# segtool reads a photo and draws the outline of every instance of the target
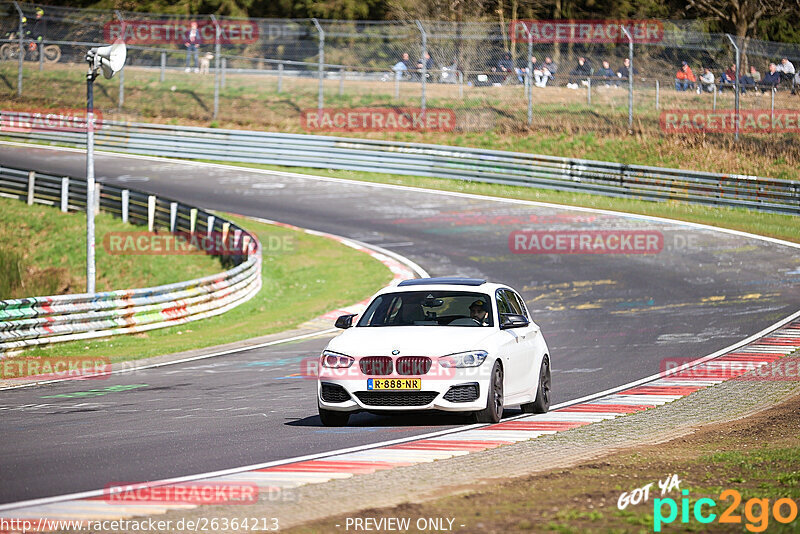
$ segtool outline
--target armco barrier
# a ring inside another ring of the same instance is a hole
[[[467,180],[471,181],[553,189],[650,200],[677,200],[722,206],[736,206],[766,211],[800,214],[800,182],[743,175],[708,173],[688,170],[664,168],[480,149],[326,136],[293,134],[105,121],[95,136],[95,144],[99,149],[158,156],[374,172]],[[23,140],[33,140],[77,146],[85,145],[85,133],[47,130],[6,131],[0,130],[0,136]]]
[[[114,213],[135,224],[177,232],[198,232],[231,238],[242,254],[222,256],[223,263],[231,268],[221,273],[198,279],[155,287],[85,294],[38,297],[0,301],[0,353],[29,346],[139,332],[171,326],[220,314],[248,300],[258,292],[261,286],[261,249],[257,238],[229,221],[200,209],[152,195],[98,183],[97,203],[101,209]],[[0,196],[24,199],[31,203],[60,206],[62,210],[86,210],[86,187],[85,180],[5,167],[0,167]]]

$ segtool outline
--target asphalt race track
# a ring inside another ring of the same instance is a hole
[[[737,342],[797,310],[800,299],[800,256],[797,249],[737,235],[648,220],[328,180],[281,176],[262,172],[103,155],[96,156],[97,179],[175,198],[203,207],[257,216],[353,238],[390,249],[417,262],[433,276],[458,274],[505,282],[520,290],[547,339],[553,359],[554,402],[566,401],[658,373],[664,358],[697,358]],[[345,429],[324,429],[316,416],[315,382],[294,376],[303,358],[317,355],[328,339],[318,338],[112,377],[101,381],[74,381],[33,388],[0,391],[0,504],[100,488],[112,483],[153,480],[218,470],[426,433],[463,424],[463,418],[436,415],[392,418],[361,414]],[[514,230],[612,230],[661,232],[663,249],[655,254],[513,254],[508,237]],[[84,176],[85,154],[0,145],[0,165]],[[88,389],[104,389],[97,397],[80,395]]]

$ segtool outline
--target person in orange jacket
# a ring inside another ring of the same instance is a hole
[[[683,61],[680,70],[676,73],[675,88],[678,91],[685,91],[695,88],[696,78],[687,62]]]

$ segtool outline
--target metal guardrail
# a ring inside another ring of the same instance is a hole
[[[95,134],[95,146],[100,149],[157,156],[373,172],[455,179],[660,201],[675,200],[721,206],[741,207],[765,211],[800,214],[800,181],[765,178],[746,175],[713,173],[491,150],[423,144],[324,136],[106,121]],[[79,146],[85,145],[85,133],[49,130],[0,131],[0,135],[16,139]]]
[[[220,314],[245,302],[255,295],[261,287],[261,247],[256,237],[227,220],[202,210],[169,199],[99,183],[96,201],[100,208],[134,224],[147,225],[148,229],[162,228],[174,232],[219,236],[223,241],[229,236],[239,254],[221,256],[222,263],[230,268],[224,272],[202,278],[155,287],[114,291],[91,294],[79,294],[26,298],[0,301],[0,353],[29,346],[139,332],[176,325]],[[20,169],[0,167],[0,196],[27,200],[28,204],[36,203],[61,207],[62,211],[76,210],[86,211],[86,180],[51,175]]]

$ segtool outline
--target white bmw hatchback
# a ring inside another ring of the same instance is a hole
[[[356,412],[391,413],[425,410],[472,413],[478,422],[498,422],[505,406],[520,405],[524,412],[543,413],[549,409],[551,380],[549,351],[539,327],[531,319],[524,301],[516,291],[506,285],[465,278],[425,278],[405,281],[383,289],[374,296],[363,315],[353,325],[354,315],[343,315],[337,319],[336,326],[346,331],[330,341],[320,358],[318,373],[318,402],[321,421],[326,426],[346,425],[350,415]]]

